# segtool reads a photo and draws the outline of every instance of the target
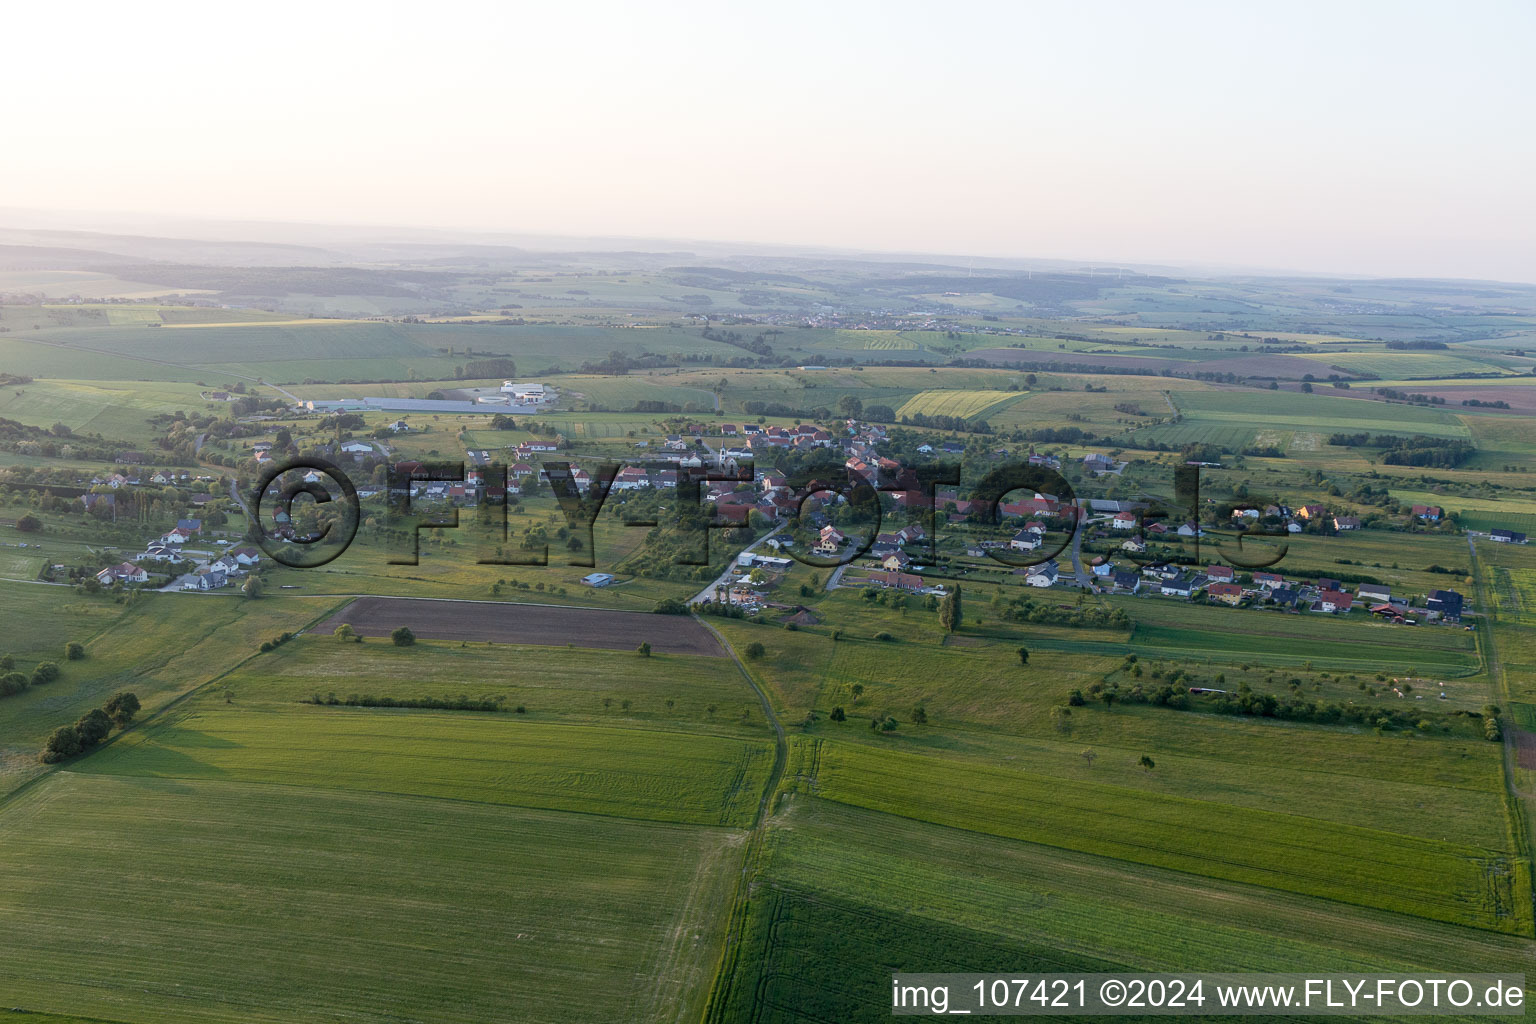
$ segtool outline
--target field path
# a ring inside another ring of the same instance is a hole
[[[1486,667],[1495,682],[1499,699],[1504,706],[1509,704],[1510,696],[1502,662],[1498,653],[1493,628],[1493,607],[1477,557],[1474,538],[1469,532],[1467,539],[1471,561],[1471,570],[1476,581],[1478,604],[1484,615],[1484,628],[1482,635],[1486,645]],[[1521,740],[1519,727],[1509,723],[1504,730],[1505,773],[1510,793],[1514,798],[1536,804],[1536,794],[1522,789],[1519,785],[1520,751]]]
[[[736,958],[741,954],[741,933],[747,917],[747,904],[751,891],[752,877],[759,866],[771,802],[783,778],[787,765],[787,740],[784,727],[774,711],[766,693],[757,683],[736,652],[712,624],[695,614],[696,619],[710,631],[730,655],[747,684],[758,697],[765,715],[775,734],[775,754],[774,763],[765,787],[751,832],[732,903],[719,966],[714,979],[705,1019],[713,1020],[718,1010],[717,1002],[722,981],[731,978]]]

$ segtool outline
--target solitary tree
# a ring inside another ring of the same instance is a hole
[[[831,712],[829,717],[832,721],[840,723],[846,721],[846,715],[842,706],[836,706]]]
[[[1091,749],[1085,749],[1080,755],[1085,761],[1090,768],[1097,756],[1095,752]]]
[[[261,597],[264,590],[264,583],[259,577],[250,576],[241,587],[242,594],[246,597],[252,599]]]
[[[46,661],[38,664],[34,667],[30,682],[34,685],[46,684],[55,680],[62,674],[56,662]]]
[[[865,691],[864,685],[860,683],[853,683],[850,688],[853,701],[856,704]]]
[[[348,623],[342,623],[333,631],[333,635],[338,639],[344,642],[351,642],[359,639],[358,635],[352,625]]]
[[[761,642],[753,641],[746,646],[745,653],[748,659],[753,660],[758,660],[764,657],[766,653],[766,649]]]
[[[1143,754],[1138,759],[1138,765],[1146,771],[1150,771],[1155,768],[1155,762],[1150,756]]]
[[[651,644],[647,641],[642,641],[637,648],[637,653],[643,657],[650,657],[652,652]]]
[[[408,627],[402,626],[392,631],[390,635],[392,641],[396,646],[405,647],[413,645],[416,639],[413,632]]]
[[[66,660],[80,660],[84,658],[86,653],[84,645],[79,642],[72,641],[65,644],[65,654]]]
[[[37,532],[41,530],[43,525],[39,518],[29,513],[25,514],[18,518],[15,524],[15,528],[19,531],[24,532]]]
[[[1027,665],[1029,661],[1029,651],[1026,647],[1020,646],[1017,652],[1020,659],[1021,665]]]
[[[921,705],[916,705],[911,712],[911,719],[914,725],[923,725],[927,723],[928,719],[925,708]]]

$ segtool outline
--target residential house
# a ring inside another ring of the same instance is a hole
[[[920,590],[925,586],[922,577],[914,574],[896,571],[878,570],[873,570],[868,574],[871,581],[879,585],[890,588],[912,591]]]
[[[1113,528],[1119,530],[1130,530],[1135,528],[1138,521],[1138,517],[1136,513],[1128,511],[1124,511],[1115,515],[1112,522]]]
[[[97,580],[104,586],[110,586],[116,583],[145,583],[148,578],[148,573],[140,567],[129,562],[123,562],[101,570],[97,575]]]
[[[821,529],[817,544],[812,548],[816,553],[826,555],[837,555],[847,539],[836,527],[829,525]]]
[[[1027,529],[1021,529],[1009,540],[1009,547],[1014,550],[1031,551],[1040,547],[1042,543],[1041,535]]]
[[[630,466],[622,469],[615,477],[610,489],[617,490],[632,490],[651,487],[650,477],[643,468]]]
[[[1205,573],[1208,578],[1216,583],[1230,583],[1234,582],[1234,570],[1230,567],[1219,565],[1211,565],[1206,568]]]
[[[243,546],[232,550],[228,554],[232,557],[242,566],[247,567],[258,563],[261,556],[259,550],[253,547]]]
[[[1325,613],[1335,613],[1348,612],[1351,608],[1354,600],[1351,595],[1335,590],[1323,590],[1318,596],[1318,608]]]
[[[1327,513],[1323,505],[1317,504],[1304,504],[1297,511],[1297,515],[1301,518],[1310,521],[1319,519]]]
[[[1234,606],[1238,605],[1242,599],[1244,592],[1242,586],[1232,583],[1213,582],[1207,587],[1207,596],[1213,600]]]
[[[1438,613],[1444,621],[1459,622],[1462,614],[1463,602],[1463,596],[1457,592],[1448,590],[1430,590],[1427,596],[1426,603],[1427,610],[1432,613]]]
[[[1443,513],[1441,507],[1435,506],[1420,505],[1416,504],[1411,507],[1411,515],[1416,518],[1429,522],[1438,522],[1441,518]]]
[[[1361,521],[1358,517],[1346,515],[1344,516],[1335,516],[1333,519],[1333,526],[1336,531],[1343,532],[1357,530],[1361,528]]]
[[[1181,573],[1178,575],[1163,581],[1160,587],[1161,594],[1166,596],[1189,598],[1195,589],[1192,578],[1187,575]]]
[[[1059,578],[1059,565],[1052,560],[1028,568],[1026,574],[1026,585],[1043,588],[1055,585]]]
[[[1139,573],[1126,570],[1114,570],[1110,576],[1115,590],[1133,593],[1138,593],[1142,583],[1142,578]]]
[[[194,576],[183,583],[183,589],[205,591],[219,589],[229,585],[229,576],[224,572],[215,570]]]
[[[1523,544],[1527,543],[1527,538],[1524,533],[1512,531],[1507,529],[1493,529],[1490,535],[1493,541],[1503,543]]]
[[[1360,584],[1357,588],[1356,596],[1362,601],[1381,602],[1391,602],[1391,586],[1382,584]]]

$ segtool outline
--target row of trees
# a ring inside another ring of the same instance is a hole
[[[46,764],[58,763],[88,751],[104,740],[115,726],[121,729],[127,728],[141,708],[140,701],[133,692],[123,691],[114,695],[103,705],[88,712],[73,724],[59,727],[49,737],[40,755],[41,761]]]

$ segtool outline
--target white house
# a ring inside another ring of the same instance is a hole
[[[1031,551],[1040,547],[1042,542],[1040,534],[1024,529],[1017,532],[1009,541],[1009,547],[1014,550]]]
[[[1059,580],[1059,569],[1056,561],[1049,561],[1030,568],[1026,576],[1026,582],[1029,586],[1045,588],[1053,585]]]

